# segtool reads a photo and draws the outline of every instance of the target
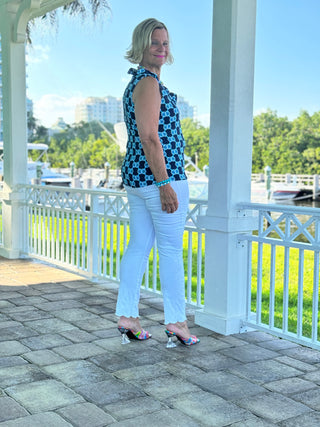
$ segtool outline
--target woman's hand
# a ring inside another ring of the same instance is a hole
[[[160,199],[162,207],[162,210],[167,212],[168,213],[173,213],[178,209],[178,205],[179,205],[176,193],[173,189],[170,184],[168,184],[161,187],[159,187],[160,195]]]

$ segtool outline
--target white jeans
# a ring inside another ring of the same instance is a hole
[[[138,308],[142,278],[145,271],[150,252],[156,237],[158,250],[160,281],[163,294],[165,319],[165,324],[171,323],[182,322],[186,320],[185,307],[185,284],[183,260],[183,235],[189,200],[189,191],[187,179],[182,181],[173,181],[171,184],[178,197],[179,207],[174,213],[168,213],[162,210],[160,200],[159,189],[154,185],[138,188],[126,187],[128,200],[130,208],[130,241],[121,262],[120,273],[120,284],[116,312],[116,316],[138,317],[140,312]]]

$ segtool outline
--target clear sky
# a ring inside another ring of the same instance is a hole
[[[112,10],[95,25],[89,20],[82,24],[76,19],[60,17],[58,32],[47,30],[48,24],[32,29],[33,47],[27,50],[28,96],[34,101],[34,115],[44,126],[50,126],[61,116],[70,124],[74,122],[75,105],[87,96],[110,96],[121,97],[129,78],[127,71],[131,64],[123,57],[130,44],[133,29],[143,19],[154,17],[166,23],[171,39],[171,49],[175,59],[173,66],[163,66],[161,78],[170,90],[182,96],[192,105],[196,107],[198,118],[203,124],[208,125],[210,109],[210,77],[212,18],[213,0],[164,0],[157,2],[146,0],[108,0]],[[311,113],[320,110],[320,0],[257,0],[256,50],[254,110],[256,114],[269,108],[292,120],[303,109]]]

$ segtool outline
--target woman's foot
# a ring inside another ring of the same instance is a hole
[[[190,346],[198,343],[201,341],[196,336],[192,335],[191,334],[187,325],[187,321],[183,322],[179,322],[172,324],[167,324],[167,328],[166,328],[165,332],[168,338],[167,348],[177,347],[176,346],[172,339],[174,336],[183,344],[187,346]]]
[[[187,321],[183,321],[185,322],[170,323],[166,325],[166,329],[169,331],[174,333],[178,335],[182,338],[186,340],[188,340],[191,336],[187,323]]]
[[[146,340],[152,337],[152,335],[147,331],[143,330],[140,324],[139,319],[140,318],[131,318],[133,317],[128,318],[124,316],[121,316],[118,323],[118,329],[122,336],[122,344],[130,342],[125,336],[129,338],[131,338],[139,340]]]
[[[138,316],[137,318],[121,316],[119,319],[118,324],[118,328],[123,328],[131,330],[133,333],[137,333],[142,330]]]

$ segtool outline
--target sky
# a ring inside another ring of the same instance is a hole
[[[136,25],[146,18],[153,17],[165,23],[169,30],[171,50],[174,57],[173,65],[162,67],[161,79],[170,90],[185,98],[191,105],[196,107],[197,119],[205,126],[209,126],[210,110],[210,92],[213,0],[164,0],[157,2],[146,0],[109,0],[111,12],[106,13],[94,24],[90,18],[83,23],[77,18],[70,18],[60,15],[58,29],[52,29],[48,23],[37,23],[32,30],[32,47],[27,48],[27,93],[34,103],[34,116],[43,126],[50,127],[60,116],[69,124],[74,123],[75,105],[90,96],[104,97],[109,96],[121,97],[129,78],[127,71],[132,65],[123,56],[130,45],[132,33]],[[258,114],[268,109],[276,111],[279,116],[286,116],[292,121],[303,109],[311,113],[320,110],[320,56],[319,52],[320,38],[320,0],[257,0],[254,101],[254,113]]]

